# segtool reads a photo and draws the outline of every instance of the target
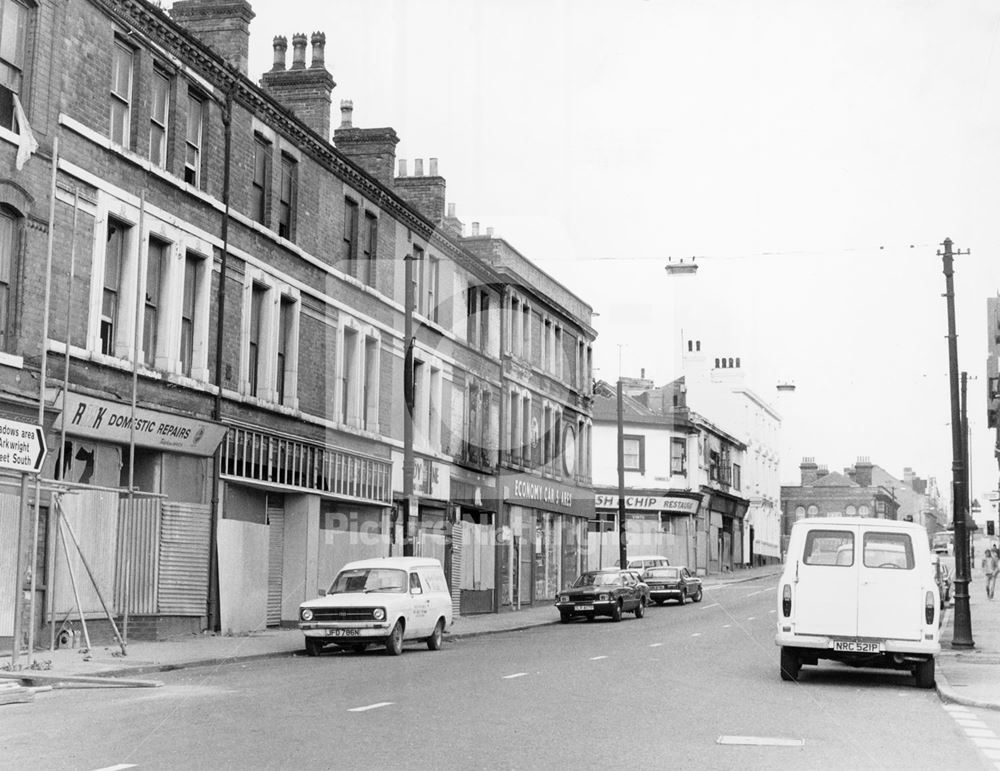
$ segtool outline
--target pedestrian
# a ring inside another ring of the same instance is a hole
[[[994,596],[995,585],[998,573],[1000,573],[1000,550],[994,549],[986,549],[983,559],[983,567],[985,578],[987,596],[991,601]]]

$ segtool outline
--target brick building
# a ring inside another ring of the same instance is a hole
[[[67,568],[83,576],[83,557],[93,567],[98,590],[84,586],[79,604],[85,616],[129,616],[134,635],[215,628],[236,633],[294,621],[298,603],[327,585],[346,559],[402,552],[406,266],[414,268],[414,505],[407,524],[415,552],[439,556],[448,568],[457,609],[470,612],[502,608],[500,587],[548,572],[546,538],[529,537],[512,563],[505,540],[510,516],[501,462],[521,440],[503,427],[509,395],[505,330],[525,316],[509,302],[516,288],[529,286],[554,299],[546,306],[574,341],[560,386],[549,382],[541,358],[523,358],[519,376],[564,405],[575,427],[588,423],[591,309],[524,259],[485,259],[482,250],[501,240],[464,235],[452,209],[445,213],[445,183],[434,162],[395,174],[395,131],[355,128],[349,102],[330,143],[333,78],[325,66],[325,35],[293,35],[290,62],[286,37],[275,37],[273,66],[256,85],[246,73],[252,8],[242,0],[178,0],[168,13],[143,0],[91,0],[71,4],[2,0],[0,58],[0,318],[0,417],[45,424],[50,451],[41,475],[35,592],[36,622],[79,616]],[[567,515],[586,521],[590,463],[565,460],[564,425],[550,418],[524,436],[550,444],[550,455],[523,463],[525,475],[563,485],[575,503]],[[15,570],[19,478],[7,473],[0,482],[0,639],[11,636]],[[521,516],[523,533],[575,525],[534,513]],[[67,564],[56,536],[70,526],[82,542]],[[533,319],[523,327],[541,352],[548,322]],[[582,566],[560,562],[564,581]]]
[[[901,503],[891,484],[884,484],[887,475],[880,474],[880,480],[873,479],[873,472],[877,467],[866,457],[859,457],[853,468],[845,469],[844,473],[829,470],[824,466],[817,465],[814,459],[806,457],[800,465],[801,481],[799,486],[781,486],[782,518],[782,555],[785,552],[792,525],[798,519],[821,516],[852,516],[897,519]]]

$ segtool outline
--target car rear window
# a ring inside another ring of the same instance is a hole
[[[679,569],[667,567],[668,568],[658,568],[651,570],[647,573],[647,577],[654,578],[673,579],[677,579],[679,575]]]
[[[811,529],[807,534],[803,551],[803,563],[807,565],[842,566],[852,566],[854,559],[854,535],[851,531]]]
[[[863,565],[870,568],[905,569],[909,570],[914,568],[915,563],[911,538],[908,533],[866,532],[863,539]]]

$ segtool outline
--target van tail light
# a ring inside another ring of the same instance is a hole
[[[785,618],[790,617],[792,601],[791,592],[791,586],[787,584],[783,586],[782,595],[782,612]]]
[[[932,591],[927,591],[925,595],[925,621],[927,625],[933,624],[935,612],[935,605],[933,593]]]

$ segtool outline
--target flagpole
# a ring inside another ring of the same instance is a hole
[[[134,476],[135,452],[135,424],[136,420],[140,332],[144,291],[148,258],[148,239],[144,231],[144,225],[146,205],[146,195],[144,189],[141,195],[138,227],[139,237],[138,262],[136,272],[135,316],[134,325],[130,431],[129,448],[128,512],[125,524],[123,541],[126,554],[125,569],[125,584],[129,585],[131,562],[131,533],[135,509]],[[123,609],[123,656],[127,637],[130,597],[126,596]]]
[[[53,143],[45,279],[41,344],[41,354],[39,384],[38,424],[44,432],[44,415],[47,372],[47,353],[49,330],[49,316],[51,297],[51,281],[54,240],[56,191],[58,164],[59,132],[57,125]],[[29,668],[33,663],[35,615],[35,597],[37,562],[37,545],[40,511],[40,472],[35,473],[32,539],[31,543],[28,648],[27,658]],[[18,593],[21,593],[20,584],[22,577],[18,576]],[[14,647],[21,645],[19,639]]]
[[[57,471],[57,478],[64,479],[66,464],[66,401],[68,392],[71,357],[73,286],[75,278],[75,264],[76,242],[79,207],[79,187],[74,190],[73,213],[69,277],[67,292],[66,332],[64,372],[62,393],[63,397],[59,447],[56,457],[60,467]],[[49,607],[50,651],[55,650],[55,607],[52,592],[49,592],[48,601]],[[55,532],[57,528],[53,528],[53,517],[58,523],[59,507],[49,507],[49,530]],[[47,584],[54,587],[54,583],[51,579],[54,560],[54,553],[48,561]],[[50,539],[50,544],[55,542]]]

